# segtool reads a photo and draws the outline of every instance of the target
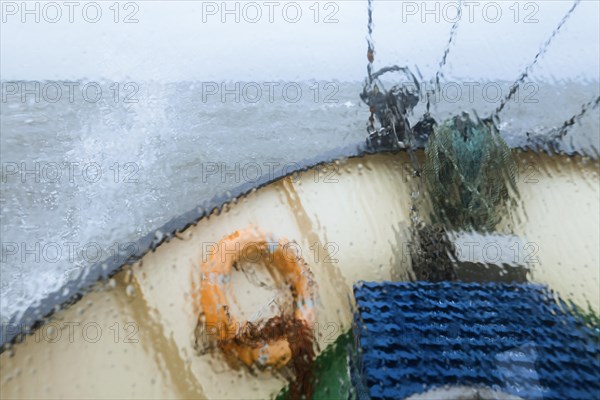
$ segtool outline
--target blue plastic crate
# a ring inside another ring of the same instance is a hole
[[[352,378],[359,395],[363,393],[374,399],[398,399],[444,386],[486,387],[527,399],[600,399],[600,336],[598,331],[586,325],[582,319],[567,312],[565,305],[543,286],[530,284],[481,284],[448,282],[438,283],[362,283],[353,288],[358,308],[354,329],[358,352],[353,364]]]

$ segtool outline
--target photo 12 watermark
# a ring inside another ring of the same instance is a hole
[[[539,255],[540,247],[538,243],[529,241],[526,242],[512,238],[507,238],[503,240],[497,240],[492,238],[486,239],[466,239],[452,240],[450,250],[454,252],[455,261],[461,263],[488,264],[497,264],[517,266],[525,266],[529,267],[542,264]],[[415,255],[422,254],[422,250],[417,243],[412,241],[402,243],[402,261],[407,262]],[[438,246],[428,247],[426,251],[441,254],[448,250],[445,244],[440,242]],[[450,253],[446,256],[452,256]]]
[[[251,329],[249,324],[237,322],[233,324],[215,323],[205,323],[199,324],[195,332],[196,338],[196,345],[200,348],[206,349],[209,348],[208,344],[216,341],[225,340],[233,336],[242,337]],[[333,344],[336,340],[340,333],[344,332],[343,327],[337,322],[316,322],[309,327],[313,339],[321,345],[326,345]],[[266,337],[272,337],[277,336],[278,327],[270,327],[267,323],[261,330],[261,336]],[[302,339],[296,335],[290,335],[285,338],[290,344],[294,344],[294,340]]]
[[[284,259],[288,261],[297,262],[301,260],[313,263],[336,264],[340,261],[335,257],[339,253],[340,247],[338,243],[334,242],[318,243],[319,242],[311,243],[308,247],[308,251],[304,251],[302,246],[295,242],[282,242],[275,240],[260,242],[249,242],[242,244],[238,242],[233,243],[221,242],[201,242],[201,263],[214,262],[224,263],[233,256],[250,263],[264,263],[269,264],[274,262],[274,255],[277,250],[281,250]],[[203,277],[204,280],[210,277]]]
[[[2,23],[45,23],[49,24],[66,23],[71,24],[80,22],[92,24],[96,24],[102,21],[109,21],[114,23],[133,24],[139,23],[140,2],[128,1],[55,1],[1,1]]]
[[[530,24],[539,22],[538,15],[540,8],[538,2],[530,1],[459,1],[400,1],[402,23],[417,21],[423,23],[437,23],[444,22],[448,23],[465,22],[471,23],[482,22],[495,24],[505,20],[515,23],[523,23]]]
[[[1,165],[1,174],[0,178],[2,183],[39,184],[57,184],[61,183],[78,184],[94,184],[100,182],[108,182],[130,184],[135,184],[139,183],[139,174],[140,168],[138,163],[134,162],[116,162],[108,166],[104,166],[97,162],[64,161],[60,162],[43,162],[39,161],[33,162],[26,162],[3,162]]]
[[[139,343],[138,333],[139,328],[136,322],[120,322],[116,321],[112,323],[91,321],[49,321],[33,331],[31,335],[23,335],[23,341],[26,342],[57,344],[71,344],[79,342],[94,344],[100,342],[103,337],[115,343],[122,344],[135,344]],[[24,324],[2,324],[0,327],[3,337],[13,337],[30,331],[30,327]]]
[[[397,85],[401,91],[413,94],[418,97],[420,103],[425,104],[429,103],[433,105],[444,103],[462,103],[477,104],[484,103],[497,104],[506,99],[510,93],[511,96],[509,103],[535,104],[539,103],[538,95],[540,88],[538,83],[534,82],[525,82],[514,89],[514,93],[511,93],[512,84],[508,82],[486,81],[444,81],[437,84],[430,81],[422,81],[420,82],[404,82]]]
[[[261,102],[266,103],[284,102],[289,103],[297,103],[302,100],[317,103],[331,104],[340,102],[338,98],[339,86],[338,82],[325,82],[317,81],[308,83],[306,82],[279,82],[275,81],[271,82],[242,82],[236,81],[220,82],[211,81],[207,82],[201,82],[201,99],[203,103],[215,102],[228,103],[248,103],[253,104]]]
[[[283,22],[292,24],[296,24],[305,21],[314,23],[331,24],[339,23],[339,14],[340,8],[338,2],[328,1],[227,1],[203,1],[201,5],[202,9],[202,23],[216,22],[225,23],[246,23],[250,24]]]
[[[14,102],[29,103],[49,103],[66,102],[71,103],[80,102],[91,103],[97,103],[102,100],[108,103],[139,103],[139,98],[140,86],[135,82],[102,82],[88,81],[84,82],[70,81],[2,81],[2,103]]]
[[[102,261],[122,264],[131,260],[133,256],[139,252],[139,247],[137,243],[133,242],[115,242],[108,246],[95,242],[79,242],[71,241],[59,242],[49,241],[23,242],[3,241],[0,245],[0,259],[2,263],[40,264],[66,262],[73,263],[79,260],[89,264],[95,264]]]
[[[330,184],[339,182],[338,176],[340,169],[339,165],[335,164],[323,165],[317,165],[309,171],[301,173],[302,168],[301,164],[293,162],[283,163],[266,161],[261,163],[255,162],[234,163],[216,162],[205,162],[200,165],[201,182],[206,183],[214,183],[218,182],[232,184],[268,182],[291,175],[295,183],[301,180],[310,180],[316,183],[325,183]]]

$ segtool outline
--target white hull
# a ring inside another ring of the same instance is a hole
[[[197,318],[191,299],[192,285],[205,250],[231,232],[253,226],[297,243],[318,284],[317,337],[322,350],[340,334],[351,328],[352,285],[358,281],[407,280],[411,277],[410,244],[412,192],[420,189],[419,180],[408,176],[409,157],[405,153],[359,157],[333,166],[315,168],[270,184],[225,207],[227,211],[203,219],[144,257],[137,264],[118,273],[114,278],[115,289],[93,291],[73,306],[56,314],[50,322],[13,349],[0,354],[1,398],[264,398],[278,393],[287,381],[268,370],[251,376],[245,369],[232,370],[217,351],[199,356],[194,352],[193,341]],[[549,285],[564,299],[570,299],[587,310],[588,301],[597,313],[600,305],[599,212],[598,162],[584,164],[577,158],[520,153],[517,157],[522,165],[518,183],[520,206],[514,216],[499,227],[500,232],[511,233],[538,246],[534,255],[540,262],[531,265],[531,280]],[[268,292],[259,290],[240,274],[235,273],[232,282],[241,315],[249,315],[269,301]],[[97,327],[103,332],[95,343]],[[128,343],[126,336],[136,329],[129,339],[137,342]],[[534,170],[524,165],[534,163]]]

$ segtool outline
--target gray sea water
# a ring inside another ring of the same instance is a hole
[[[0,286],[1,314],[3,323],[92,265],[108,257],[124,257],[131,249],[131,242],[156,229],[174,217],[199,206],[215,195],[295,162],[343,146],[361,142],[365,139],[369,110],[358,98],[363,85],[359,82],[179,82],[175,83],[84,81],[2,82],[2,100],[0,112],[2,178],[0,195],[2,244]],[[585,82],[528,82],[500,115],[500,130],[513,135],[546,135],[582,110],[580,106],[600,96],[598,81]],[[441,93],[433,97],[432,115],[439,121],[463,111],[489,116],[509,87],[509,82],[450,82],[442,85]],[[595,107],[570,129],[562,144],[564,149],[577,151],[596,157],[600,148],[599,111]],[[415,109],[410,121],[415,123],[426,109],[423,99]]]

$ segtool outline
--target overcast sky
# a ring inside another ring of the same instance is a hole
[[[233,12],[226,14],[222,2],[180,1],[150,1],[120,2],[117,12],[113,1],[92,3],[79,2],[74,6],[58,1],[49,6],[44,2],[28,2],[25,11],[21,2],[2,1],[1,68],[2,80],[27,79],[127,79],[168,81],[191,80],[275,80],[315,79],[362,80],[366,72],[367,0],[316,2],[312,1],[286,2],[281,1],[227,2],[226,7]],[[467,2],[463,3],[463,13],[455,44],[450,53],[445,74],[447,78],[515,79],[549,35],[572,3],[568,1],[484,2]],[[377,68],[387,64],[417,65],[426,78],[434,74],[449,36],[449,32],[456,15],[456,2],[427,2],[427,14],[421,1],[376,1],[374,11]],[[534,79],[598,79],[600,53],[599,2],[584,0],[556,38],[547,55],[533,73]]]

